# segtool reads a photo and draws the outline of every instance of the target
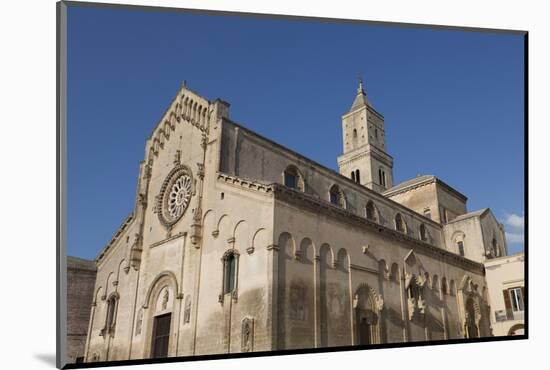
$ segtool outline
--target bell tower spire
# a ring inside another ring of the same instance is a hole
[[[349,111],[342,116],[343,148],[344,153],[338,157],[338,163],[341,174],[371,189],[382,192],[393,186],[393,158],[386,152],[384,118],[371,106],[364,88],[363,79],[359,76],[359,83],[354,100]]]

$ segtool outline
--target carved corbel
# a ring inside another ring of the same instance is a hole
[[[269,245],[265,248],[269,251],[278,252],[280,248],[279,247],[279,246],[275,244],[270,244],[272,245]]]
[[[202,227],[201,225],[197,223],[193,223],[191,226],[191,234],[190,238],[192,245],[196,247],[194,248],[199,248],[199,242],[201,239],[201,235],[200,237]]]
[[[376,301],[376,307],[378,312],[381,312],[384,308],[384,300],[381,296],[377,296]]]
[[[130,256],[130,264],[136,271],[139,270],[140,265],[141,261],[142,248],[142,236],[138,233],[136,233],[134,238],[134,242],[131,249]]]

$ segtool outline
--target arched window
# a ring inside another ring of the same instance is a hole
[[[238,269],[239,254],[235,249],[227,250],[221,259],[223,265],[222,284],[221,292],[219,296],[219,302],[223,305],[226,295],[230,294],[230,298],[237,299],[238,283]]]
[[[405,233],[406,231],[406,225],[401,215],[398,213],[395,217],[395,227],[397,231]]]
[[[290,164],[285,170],[283,176],[284,183],[287,187],[298,190],[304,191],[305,185],[302,174],[298,170],[296,166]]]
[[[464,257],[465,255],[464,248],[464,244],[462,240],[458,241],[457,242],[457,247],[459,255]]]
[[[330,189],[329,193],[330,201],[332,204],[345,208],[345,199],[344,195],[342,191],[337,185],[333,185]]]
[[[224,294],[231,293],[235,290],[236,284],[236,257],[234,253],[228,253],[224,258],[224,279],[223,292]]]
[[[378,213],[373,201],[368,201],[366,207],[366,217],[367,219],[375,222],[379,222]]]
[[[352,181],[356,182],[354,181],[356,181],[355,172],[356,171],[352,171],[351,173],[351,177]]]
[[[445,277],[444,276],[441,280],[441,291],[443,295],[444,295],[448,294],[447,281]]]
[[[421,224],[420,227],[420,238],[422,241],[426,241],[428,240],[427,236],[427,232],[426,228],[424,224]]]
[[[355,172],[355,181],[358,183],[360,183],[360,172],[358,168]]]
[[[101,331],[101,335],[105,335],[110,334],[108,335],[114,336],[115,327],[116,321],[116,317],[118,302],[118,295],[114,292],[107,300],[107,309],[104,328]]]
[[[379,169],[379,184],[383,187],[385,188],[386,186],[386,174],[383,168],[381,166]]]

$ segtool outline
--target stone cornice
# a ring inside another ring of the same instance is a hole
[[[484,269],[483,264],[475,262],[445,250],[402,233],[356,215],[348,211],[323,200],[311,196],[307,194],[296,191],[279,184],[273,184],[275,187],[274,192],[276,200],[282,201],[291,204],[305,207],[311,210],[315,213],[323,214],[330,217],[336,218],[338,221],[364,228],[368,228],[375,232],[382,233],[391,238],[409,244],[415,252],[431,256],[436,256],[450,263],[473,272],[479,273],[483,273]]]
[[[274,188],[274,184],[267,184],[251,180],[244,179],[236,176],[230,175],[224,173],[218,172],[217,177],[218,181],[222,183],[230,185],[244,189],[264,193],[273,193]]]
[[[338,165],[347,164],[354,161],[369,155],[383,163],[392,167],[393,163],[393,157],[384,151],[371,144],[366,144],[350,152],[340,155],[337,159]]]
[[[114,235],[104,248],[100,251],[95,259],[95,262],[98,263],[103,259],[105,255],[110,249],[119,239],[120,237],[123,233],[128,227],[134,219],[134,214],[132,211],[125,219]]]
[[[438,178],[434,176],[431,177],[412,184],[394,190],[390,189],[382,194],[385,196],[390,197],[416,189],[420,187],[434,183],[441,186],[444,189],[457,197],[465,202],[467,201],[467,197],[451,187],[444,182]]]
[[[150,247],[151,248],[155,248],[153,247],[159,246],[166,243],[167,242],[183,237],[187,235],[187,232],[181,232],[177,234],[162,240],[156,242],[151,244]]]

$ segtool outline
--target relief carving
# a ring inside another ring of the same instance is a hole
[[[254,318],[247,317],[242,320],[241,341],[241,352],[249,352],[253,351],[254,326]]]
[[[188,324],[190,322],[191,306],[191,296],[189,295],[188,294],[185,300],[184,317],[184,324]]]

